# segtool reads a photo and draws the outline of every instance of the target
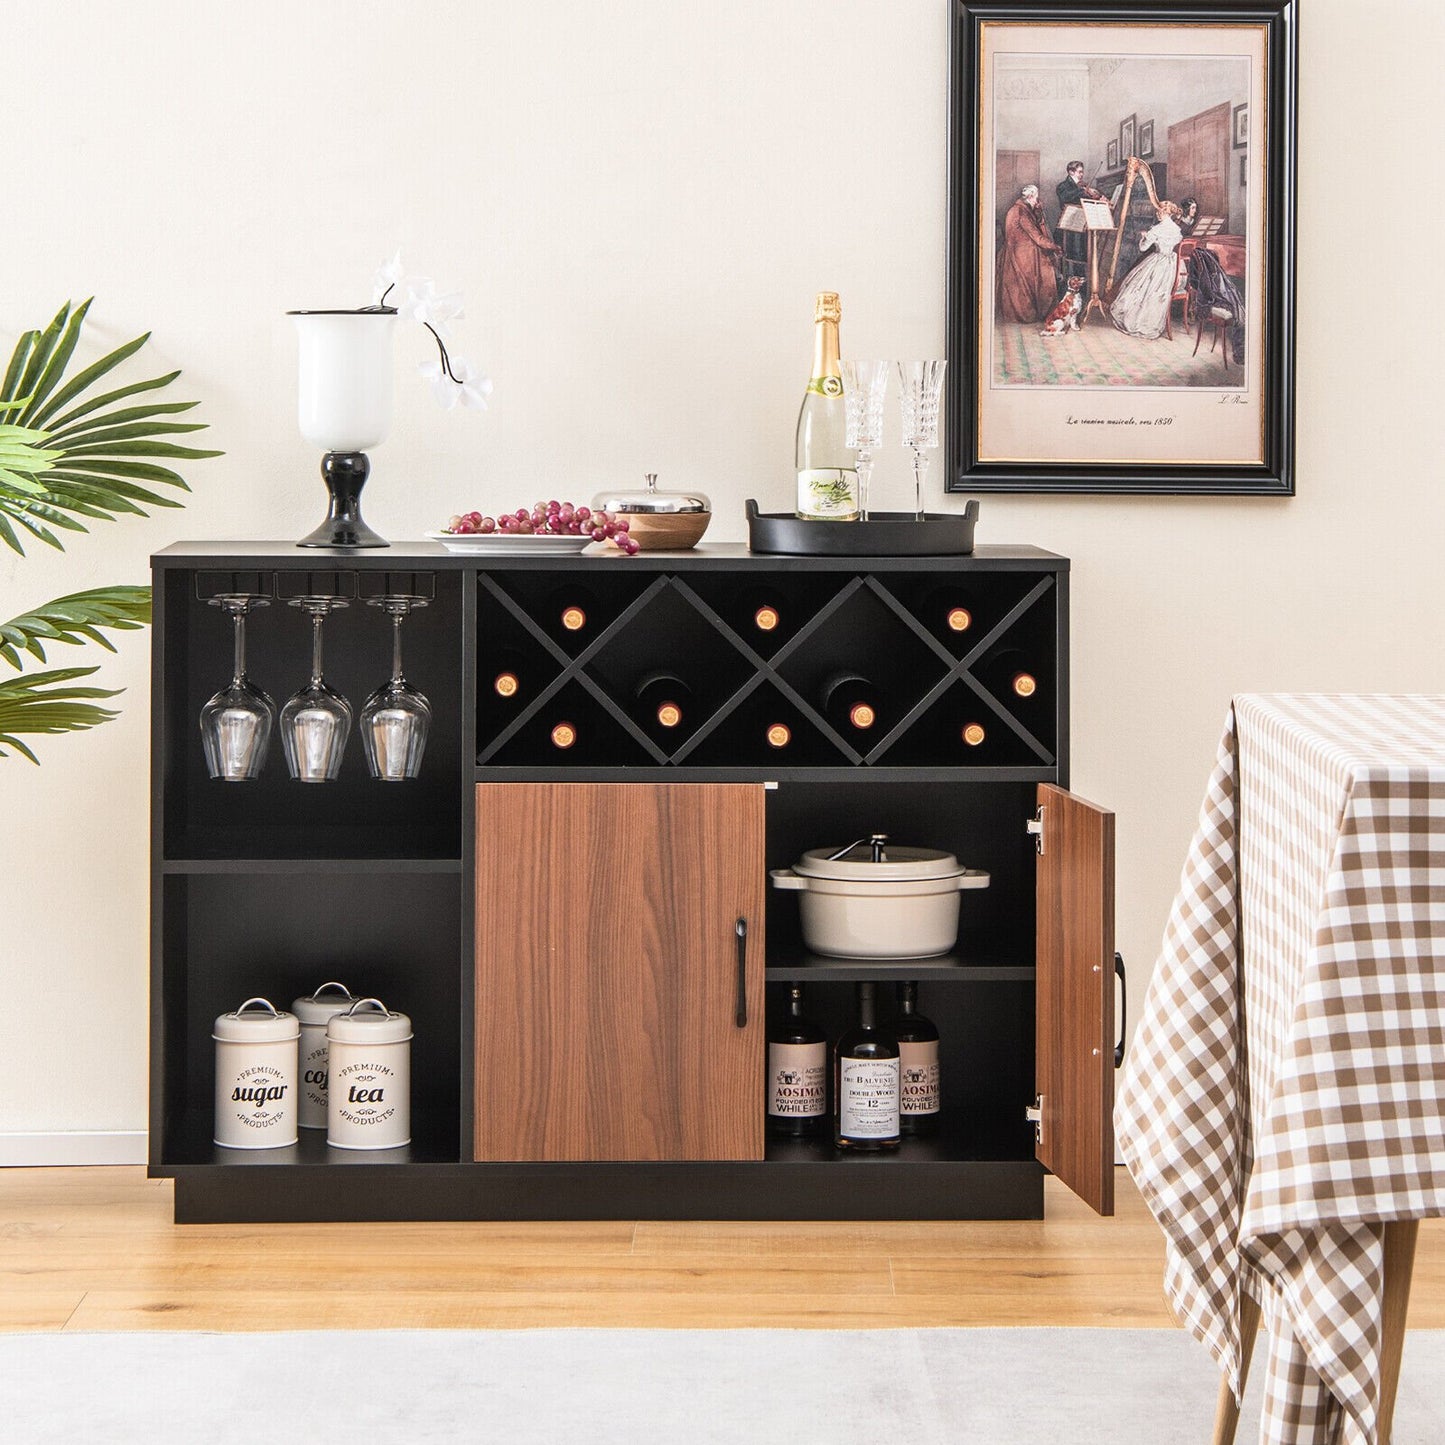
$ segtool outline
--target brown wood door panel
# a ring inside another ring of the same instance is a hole
[[[1042,1105],[1037,1158],[1099,1214],[1113,1214],[1114,1139],[1112,1123],[1114,1024],[1114,815],[1054,785],[1042,784],[1037,794],[1043,825],[1037,877],[1036,1082]]]
[[[1169,171],[1171,186],[1169,198],[1178,201],[1190,194],[1197,199],[1200,216],[1218,215],[1225,218],[1225,230],[1229,229],[1229,183],[1231,107],[1226,102],[1169,127]]]
[[[761,784],[619,784],[483,783],[476,788],[475,1155],[476,1159],[582,1161],[763,1158],[764,992],[764,792]],[[737,1027],[737,919],[747,919],[746,1027]]]

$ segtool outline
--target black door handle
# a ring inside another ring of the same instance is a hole
[[[738,1028],[745,1028],[747,1024],[746,965],[747,919],[739,917],[735,925],[737,955],[737,977],[735,1023]]]
[[[1119,1034],[1114,1053],[1114,1065],[1116,1069],[1122,1066],[1125,1048],[1125,1038],[1127,1019],[1127,982],[1125,965],[1121,955],[1116,951],[1114,959],[1114,973],[1120,984],[1120,1013]]]

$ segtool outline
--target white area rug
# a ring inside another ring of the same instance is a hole
[[[473,1445],[845,1445],[865,1441],[938,1445],[1199,1445],[1210,1437],[1217,1379],[1202,1350],[1180,1332],[1088,1329],[813,1331],[767,1330],[669,1331],[573,1330],[238,1334],[146,1333],[0,1335],[0,1437],[9,1445],[170,1445],[298,1445],[320,1441],[374,1445]],[[1436,1445],[1445,1440],[1445,1331],[1408,1334],[1393,1445]],[[1257,1381],[1237,1436],[1241,1445],[1257,1439]]]

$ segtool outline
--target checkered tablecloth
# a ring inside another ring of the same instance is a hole
[[[1233,705],[1119,1090],[1115,1126],[1125,1161],[1167,1238],[1166,1292],[1181,1322],[1208,1347],[1237,1390],[1242,1362],[1239,1313],[1242,1290],[1261,1302],[1270,1341],[1261,1441],[1273,1445],[1376,1445],[1384,1222],[1445,1214],[1445,696],[1245,695]]]

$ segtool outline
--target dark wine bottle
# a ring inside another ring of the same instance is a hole
[[[964,724],[960,729],[961,740],[969,747],[977,747],[983,744],[987,735],[983,725],[975,721],[971,721]]]
[[[839,1148],[860,1151],[878,1151],[897,1147],[900,1141],[899,1089],[900,1069],[898,1045],[877,1027],[875,983],[869,982],[858,984],[858,1024],[840,1037],[835,1047],[835,1091],[836,1117],[835,1140]]]
[[[759,588],[749,588],[740,593],[737,600],[738,612],[745,624],[745,632],[769,634],[779,630],[782,621],[781,599],[771,590]]]
[[[552,727],[550,734],[550,740],[553,746],[561,750],[565,750],[574,746],[578,739],[578,731],[575,725],[568,721],[560,721]]]
[[[939,1032],[935,1025],[917,1012],[917,983],[909,981],[901,985],[898,1015],[888,1023],[888,1031],[898,1044],[900,1059],[900,1131],[904,1136],[933,1134],[937,1130],[941,1107],[941,1091],[939,1061]]]
[[[685,682],[674,674],[666,671],[653,671],[644,675],[639,681],[634,691],[639,707],[640,715],[645,725],[671,729],[680,726],[688,715],[692,694]]]
[[[877,691],[867,679],[855,672],[844,671],[833,674],[825,681],[823,692],[823,706],[826,714],[840,729],[862,731],[872,728],[878,719]]]
[[[595,597],[586,589],[575,585],[553,590],[549,598],[549,613],[554,625],[567,634],[578,635],[596,627],[598,615]]]
[[[523,653],[507,648],[488,659],[487,667],[491,672],[490,688],[494,696],[504,701],[525,698],[532,690],[532,665]]]
[[[923,619],[928,626],[949,636],[960,636],[970,631],[974,626],[977,615],[975,607],[968,597],[955,588],[938,588],[929,592],[922,602]]]
[[[1019,649],[1007,649],[990,658],[983,671],[984,678],[995,693],[1012,699],[1029,700],[1037,696],[1039,689],[1038,675],[1035,664]]]
[[[827,1043],[823,1030],[804,1015],[804,988],[799,983],[788,986],[788,1010],[768,1034],[768,1083],[767,1126],[772,1133],[785,1136],[800,1136],[815,1133],[826,1113]]]
[[[768,745],[776,749],[781,749],[788,746],[792,738],[792,732],[788,725],[780,722],[775,722],[767,725],[764,735]]]

